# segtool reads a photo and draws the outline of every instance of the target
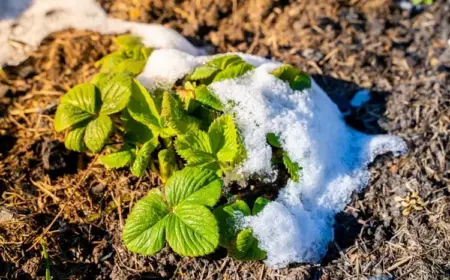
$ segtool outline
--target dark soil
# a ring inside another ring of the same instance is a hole
[[[450,102],[450,1],[441,0],[432,5],[408,11],[401,10],[397,4],[388,0],[332,1],[209,0],[203,1],[146,0],[142,1],[99,0],[111,16],[138,21],[161,23],[177,30],[198,46],[204,47],[210,52],[240,51],[269,57],[293,64],[312,74],[345,113],[349,124],[368,133],[389,133],[402,136],[408,142],[409,152],[404,158],[395,158],[390,155],[379,157],[371,167],[371,181],[365,190],[354,195],[348,207],[336,216],[335,237],[321,265],[296,264],[279,270],[270,269],[261,262],[238,262],[228,258],[223,250],[203,258],[182,258],[165,249],[153,257],[138,256],[127,251],[121,242],[121,229],[131,206],[150,189],[161,183],[149,173],[139,180],[131,176],[127,170],[109,171],[95,164],[95,157],[66,151],[62,143],[64,135],[54,132],[52,119],[60,97],[73,85],[86,81],[97,71],[92,63],[113,50],[111,37],[85,31],[68,30],[50,35],[27,61],[16,67],[6,67],[0,86],[0,279],[44,279],[45,263],[42,253],[44,246],[49,254],[50,271],[53,279],[320,279],[367,279],[372,276],[385,276],[377,279],[450,279],[450,162],[449,158]],[[351,108],[349,99],[361,88],[370,89],[373,99],[361,108]],[[421,199],[427,204],[423,209],[412,206]]]

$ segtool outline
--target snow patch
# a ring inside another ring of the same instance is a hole
[[[178,50],[172,49],[158,49],[160,50],[155,50],[149,58],[143,71],[137,78],[146,88],[151,89],[158,87],[166,88],[171,86],[179,79],[184,77],[188,73],[192,72],[200,63],[196,57]]]
[[[293,91],[288,84],[274,77],[269,73],[281,63],[260,58],[246,57],[246,61],[252,64],[257,68],[236,79],[217,82],[210,85],[210,89],[227,105],[231,100],[234,105],[226,109],[235,115],[235,122],[242,135],[249,158],[235,171],[245,176],[257,174],[273,178],[275,175],[271,165],[271,148],[266,142],[266,133],[273,132],[278,134],[283,148],[302,168],[300,183],[289,181],[276,200],[268,204],[265,209],[256,216],[246,217],[244,223],[251,228],[268,256],[266,263],[272,267],[283,267],[293,262],[319,262],[326,252],[327,246],[333,237],[334,215],[342,210],[349,201],[352,192],[359,190],[368,184],[369,178],[368,164],[378,155],[389,152],[399,155],[406,152],[406,145],[401,138],[387,135],[367,135],[357,131],[348,126],[337,106],[313,80],[311,89],[300,91]],[[139,79],[147,79],[157,84],[167,82],[167,76],[173,81],[182,76],[181,71],[175,71],[175,65],[181,65],[186,69],[193,69],[195,58],[199,65],[212,58],[186,56],[183,61],[171,51],[152,52],[150,61],[165,61],[164,78],[159,71],[147,69],[140,75]]]
[[[202,50],[196,48],[177,32],[157,24],[149,24],[135,23],[109,18],[105,12],[95,0],[66,0],[62,1],[48,0],[1,0],[0,6],[1,10],[0,17],[0,66],[5,64],[16,65],[26,59],[28,52],[37,48],[41,41],[50,33],[69,28],[83,29],[95,31],[105,34],[123,33],[128,32],[142,37],[145,45],[156,48],[174,48],[193,55],[205,54]],[[16,17],[21,13],[20,17]]]

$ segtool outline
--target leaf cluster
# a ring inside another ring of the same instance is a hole
[[[124,34],[115,38],[115,43],[119,49],[116,51],[109,54],[96,62],[95,66],[100,67],[100,73],[117,73],[126,71],[136,75],[140,74],[144,68],[147,60],[153,50],[145,46],[139,37],[133,36],[128,34]]]
[[[178,254],[186,256],[201,256],[212,252],[220,245],[228,249],[229,254],[238,260],[258,260],[266,258],[265,252],[258,247],[258,242],[250,228],[244,228],[240,223],[243,217],[256,214],[269,202],[261,197],[254,203],[252,211],[242,199],[214,208],[222,195],[222,175],[230,172],[247,157],[246,151],[232,115],[225,113],[225,106],[208,86],[212,83],[240,77],[255,68],[236,55],[219,56],[200,66],[168,90],[156,89],[150,92],[135,78],[143,69],[151,50],[145,47],[139,38],[124,34],[115,40],[119,50],[101,59],[97,64],[102,69],[90,82],[75,86],[62,98],[55,115],[55,129],[59,132],[66,131],[65,145],[68,149],[80,152],[102,153],[98,162],[109,168],[121,168],[128,167],[135,176],[143,176],[149,169],[158,173],[165,186],[163,191],[154,189],[134,206],[126,222],[123,234],[125,245],[133,252],[150,255],[159,251],[167,243]],[[310,86],[309,78],[292,66],[284,65],[271,73],[287,83],[296,91]],[[293,181],[298,181],[299,165],[290,159],[275,134],[267,134],[267,140],[274,150],[274,159],[283,162]]]

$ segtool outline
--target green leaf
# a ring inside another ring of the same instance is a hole
[[[196,67],[193,72],[188,76],[189,80],[199,80],[206,79],[211,77],[215,74],[221,70],[215,67],[205,65],[201,65],[203,66]]]
[[[126,73],[117,73],[100,88],[103,104],[102,104],[100,113],[108,115],[119,112],[126,107],[129,101],[132,91],[133,77]]]
[[[126,247],[133,252],[147,255],[151,255],[161,250],[164,246],[164,236],[166,229],[166,224],[169,210],[166,204],[163,200],[162,195],[158,189],[152,189],[147,196],[136,203],[126,221],[123,231],[123,239]]]
[[[160,151],[159,151],[158,155],[159,169],[160,176],[163,183],[166,183],[167,181],[171,176],[178,168],[176,161],[176,156],[173,150],[169,149],[164,149]]]
[[[281,144],[279,138],[279,136],[274,133],[267,133],[266,136],[267,141],[269,144],[270,145],[277,148],[281,148]]]
[[[127,58],[122,51],[116,51],[104,57],[98,61],[94,64],[97,67],[101,65],[100,73],[101,72],[105,73],[109,72],[113,69],[119,64],[127,59]]]
[[[250,64],[243,62],[243,63],[231,66],[218,73],[215,77],[213,81],[214,82],[218,82],[223,80],[236,78],[241,76],[245,74],[247,72],[254,69],[254,68],[255,67]]]
[[[307,74],[303,73],[302,73],[295,77],[294,81],[290,83],[291,88],[295,90],[299,90],[300,91],[306,89],[311,88],[311,82],[310,78]]]
[[[245,149],[245,147],[242,140],[240,136],[238,135],[237,139],[238,151],[235,158],[233,160],[231,165],[234,166],[236,166],[243,162],[247,157],[247,153]]]
[[[122,34],[124,35],[117,36],[114,41],[115,41],[115,44],[121,49],[129,50],[138,47],[142,47],[143,45],[141,38],[139,37],[128,34]]]
[[[121,119],[123,123],[125,136],[124,135],[124,140],[129,143],[136,144],[142,144],[154,138],[154,136],[150,128],[141,123],[138,122],[132,118],[127,110],[122,111]]]
[[[270,73],[277,78],[281,79],[281,80],[289,82],[294,80],[296,76],[297,76],[302,72],[297,68],[287,64],[285,64],[275,69]]]
[[[311,82],[309,76],[298,69],[290,65],[282,65],[272,71],[272,75],[284,81],[289,83],[291,88],[294,90],[301,90],[312,87],[311,86]]]
[[[61,102],[63,104],[69,104],[91,114],[95,114],[98,110],[101,102],[99,98],[99,91],[94,85],[86,83],[87,84],[79,84],[74,87],[62,97]]]
[[[171,93],[166,92],[163,96],[161,116],[165,120],[165,124],[171,128],[176,131],[177,134],[185,134],[192,130],[198,130],[200,121],[193,117],[188,115],[186,111],[182,107],[181,102],[176,98],[177,96]]]
[[[238,145],[237,140],[238,136],[236,127],[235,127],[233,119],[230,115],[222,115],[222,116],[214,120],[209,128],[208,133],[210,138],[210,142],[212,153],[216,154],[217,158],[222,162],[231,162],[236,157],[238,150]]]
[[[148,92],[135,78],[132,89],[132,94],[129,102],[127,107],[128,111],[132,118],[139,122],[144,124],[153,129],[160,127],[159,118],[160,118],[158,110],[156,108],[155,103],[151,96]]]
[[[136,76],[142,72],[145,67],[147,61],[143,59],[128,59],[121,62],[114,67],[111,71],[118,72],[128,72]]]
[[[284,151],[283,154],[283,162],[287,169],[291,179],[295,182],[299,182],[299,173],[301,169],[298,163],[291,160],[291,159],[286,151]]]
[[[263,197],[258,197],[254,203],[252,211],[252,215],[256,215],[259,214],[270,201],[270,200],[267,199]]]
[[[68,104],[61,103],[58,107],[56,111],[54,123],[55,129],[58,132],[62,131],[67,128],[71,126],[81,122],[89,119],[93,117],[93,115],[83,110],[72,105]]]
[[[88,149],[95,153],[100,151],[103,147],[112,132],[113,124],[109,116],[104,115],[100,115],[95,119],[90,122],[87,126],[84,136],[84,141]]]
[[[99,85],[101,85],[105,83],[105,79],[106,80],[110,77],[110,73],[104,73],[100,72],[93,76],[91,80],[91,84],[96,85],[94,86],[99,87]]]
[[[153,51],[153,49],[148,47],[142,47],[141,50],[141,58],[145,60],[146,61]]]
[[[120,168],[125,166],[129,164],[131,161],[133,157],[133,151],[130,149],[126,150],[124,150],[99,157],[99,161],[108,168]]]
[[[175,147],[177,152],[181,157],[187,161],[187,166],[201,166],[209,164],[218,161],[214,154],[213,156],[209,140],[209,135],[205,132],[200,130],[196,131],[194,130],[187,134],[178,136],[178,137],[175,143]]]
[[[218,111],[223,111],[224,107],[219,98],[215,95],[204,85],[201,85],[195,89],[195,99],[199,102]]]
[[[197,204],[184,204],[176,206],[172,214],[168,216],[166,236],[168,242],[171,248],[177,253],[184,256],[201,256],[213,252],[218,245],[219,237],[217,222],[216,221],[213,214],[205,206]]]
[[[211,207],[215,205],[219,199],[221,192],[222,180],[214,173],[216,172],[207,169],[193,168],[187,167],[180,171],[175,172],[171,178],[168,181],[166,185],[166,198],[170,205],[177,205],[183,203],[199,204],[209,206]]]
[[[73,126],[66,136],[65,141],[65,146],[67,149],[79,152],[83,152],[84,151],[86,147],[83,141],[84,134],[86,129],[86,123],[77,123],[79,124]]]
[[[236,240],[230,248],[229,253],[232,257],[238,260],[262,260],[266,258],[266,253],[258,247],[258,240],[255,238],[251,229],[246,229],[238,233]]]
[[[238,225],[239,218],[243,216],[250,216],[251,212],[248,206],[244,201],[240,200],[236,200],[235,202],[221,206],[217,207],[213,212],[218,222],[219,228],[220,237],[219,242],[221,246],[228,248],[230,245],[236,234],[239,230]]]
[[[98,110],[100,106],[100,101],[98,89],[93,84],[81,84],[74,87],[62,97],[61,102],[57,109],[55,116],[55,130],[59,132],[75,124],[91,118]]]
[[[137,203],[126,222],[123,235],[126,246],[134,252],[146,254],[154,254],[164,246],[164,234],[167,241],[174,251],[181,255],[188,256],[200,256],[213,252],[219,243],[219,231],[216,219],[206,206],[214,206],[220,197],[222,181],[211,171],[195,168],[186,168],[181,171],[177,171],[168,181],[165,190],[165,196],[170,207],[167,207],[158,191],[152,190],[147,197]]]
[[[155,149],[157,146],[157,139],[153,139],[143,144],[141,148],[137,150],[135,159],[132,165],[130,170],[135,176],[140,177],[144,175],[145,171],[148,166],[151,154]]]
[[[210,127],[208,133],[200,130],[192,130],[188,133],[178,137],[175,143],[175,147],[178,154],[187,161],[187,166],[197,166],[216,170],[220,168],[224,170],[228,169],[230,164],[232,164],[239,151],[237,132],[231,117],[227,115],[223,115],[215,120]]]
[[[239,63],[239,64],[244,62],[241,57],[240,57],[237,55],[222,55],[224,56],[220,56],[206,63],[206,66],[211,66],[223,70],[228,67],[232,64]]]

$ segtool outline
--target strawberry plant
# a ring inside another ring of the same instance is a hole
[[[257,215],[269,201],[261,197],[259,197],[255,202],[251,211],[249,207],[245,201],[237,200],[235,202],[220,206],[214,210],[214,215],[215,215],[219,225],[220,237],[219,241],[220,245],[228,249],[229,254],[236,259],[241,260],[261,260],[266,257],[266,253],[258,247],[258,241],[254,236],[252,230],[249,228],[244,228],[239,224],[243,216]]]
[[[252,210],[241,200],[214,208],[222,195],[222,176],[229,174],[246,159],[247,155],[240,133],[234,122],[232,114],[227,113],[234,104],[223,104],[208,85],[212,83],[238,78],[255,68],[236,55],[219,56],[199,66],[169,89],[156,89],[150,92],[135,78],[144,68],[152,49],[145,47],[139,38],[128,35],[123,35],[116,38],[117,51],[106,56],[96,63],[100,71],[90,82],[75,86],[63,96],[56,112],[54,125],[57,132],[65,131],[65,145],[68,149],[80,152],[101,153],[98,162],[109,168],[128,168],[136,176],[141,177],[151,168],[152,172],[157,172],[165,186],[163,191],[153,189],[133,207],[123,230],[123,239],[127,248],[134,252],[149,255],[156,253],[167,243],[178,254],[186,256],[201,256],[212,252],[220,245],[228,250],[228,254],[239,260],[260,260],[265,258],[265,252],[258,247],[258,241],[253,235],[252,230],[241,225],[242,218],[251,215],[257,215],[268,201],[263,198],[257,198]],[[267,141],[273,150],[273,164],[287,172],[292,180],[299,181],[300,166],[290,158],[276,134],[268,132]],[[272,75],[288,84],[294,90],[303,90],[311,86],[308,76],[290,65],[283,65],[272,71]]]

